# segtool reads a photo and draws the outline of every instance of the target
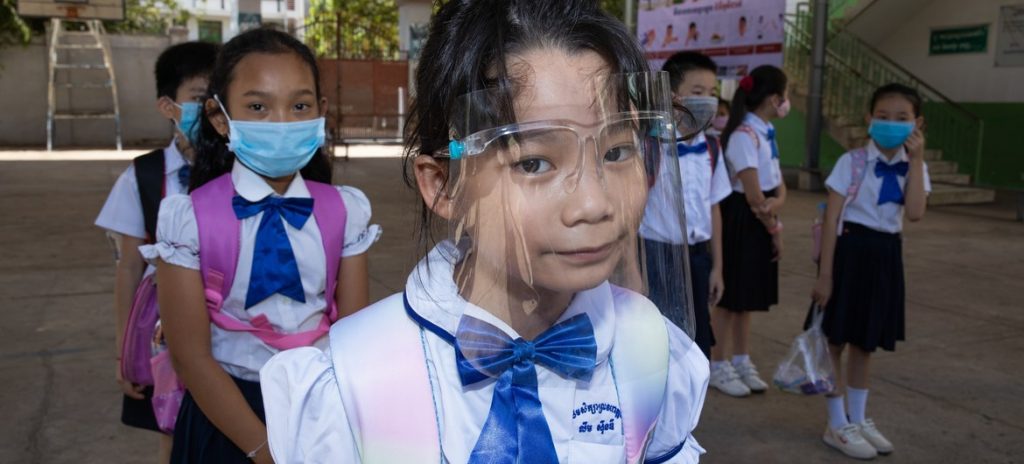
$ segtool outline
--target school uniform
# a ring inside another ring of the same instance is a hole
[[[95,221],[96,225],[106,230],[106,234],[114,245],[116,258],[120,260],[120,242],[124,236],[145,240],[149,235],[146,230],[143,208],[135,165],[131,164],[117,179],[105,203]],[[168,146],[163,149],[164,166],[163,171],[163,190],[169,195],[187,192],[187,181],[188,163],[181,154],[173,138]],[[145,399],[136,399],[123,395],[121,422],[127,425],[148,430],[159,431],[152,407],[151,400],[153,390],[152,386],[146,386],[143,392]],[[156,267],[146,264],[143,277],[153,275]]]
[[[454,340],[460,340],[460,328],[471,321],[487,325],[509,339],[520,338],[513,329],[487,311],[464,300],[453,278],[454,264],[462,252],[449,241],[437,245],[409,276],[404,293],[389,297],[332,326],[329,352],[304,348],[276,355],[261,371],[270,447],[276,463],[484,462],[470,457],[489,420],[498,381],[487,377],[475,383],[463,383]],[[695,462],[704,451],[691,434],[700,415],[708,379],[708,361],[692,341],[657,312],[643,296],[606,283],[578,293],[554,326],[583,317],[592,322],[596,364],[588,382],[563,375],[538,362],[535,381],[542,426],[546,423],[558,462],[617,463],[625,462],[624,418],[637,410],[621,407],[619,395],[623,387],[616,384],[616,349],[629,350],[634,344],[616,345],[617,325],[630,322],[616,320],[622,305],[642,305],[667,329],[665,395],[649,399],[661,405],[646,457],[672,463]],[[365,359],[339,349],[342,334],[374,337],[364,332],[345,331],[352,326],[377,328],[383,336],[403,336],[386,343],[410,345],[418,354],[399,349],[389,366],[367,365]],[[374,392],[388,397],[381,408],[367,408],[351,384],[366,378]],[[409,449],[385,450],[386,458],[374,453],[375,438],[381,438],[380,427]],[[419,407],[401,407],[391,404],[417,394],[430,412],[424,415]],[[493,443],[515,454],[516,438],[512,437]],[[436,430],[421,443],[417,430],[436,426]],[[398,314],[406,323],[390,324],[387,314]],[[511,462],[503,453],[485,462]],[[339,358],[349,361],[350,371],[339,368]],[[395,328],[414,323],[411,333]],[[419,366],[408,363],[420,355]],[[519,433],[534,434],[534,428]],[[419,384],[425,391],[409,386]]]
[[[724,293],[718,305],[730,311],[766,311],[778,302],[778,263],[773,261],[774,252],[771,235],[752,211],[746,200],[743,185],[737,173],[752,168],[757,169],[759,186],[766,198],[777,196],[777,189],[783,182],[780,167],[774,127],[754,114],[749,112],[740,128],[731,133],[725,152],[725,157],[732,181],[732,194],[721,203]]]
[[[246,308],[246,302],[254,260],[257,235],[263,214],[259,213],[240,220],[240,245],[235,277],[219,311],[248,324],[259,316],[264,316],[278,333],[287,334],[309,331],[317,327],[324,315],[330,295],[326,295],[326,259],[320,230],[312,214],[298,230],[285,220],[284,228],[296,261],[305,302],[276,293]],[[278,351],[249,332],[227,330],[211,323],[211,354],[238,386],[246,400],[262,420],[263,416],[262,398],[259,393],[259,369]],[[192,196],[174,195],[166,198],[161,205],[157,229],[157,240],[154,245],[141,247],[143,255],[150,260],[160,259],[169,264],[199,271],[202,252]],[[207,419],[187,391],[177,421],[171,462],[248,462],[243,451],[238,449]],[[342,258],[364,253],[380,236],[380,226],[369,224],[371,213],[369,201],[360,190],[345,186],[335,186],[347,210]],[[280,196],[258,175],[236,160],[230,174],[237,195],[252,204],[271,196],[290,198],[311,198],[310,192],[298,172],[284,194]],[[326,348],[326,337],[320,337],[313,345],[321,349]]]
[[[689,249],[689,274],[694,306],[695,332],[694,339],[706,356],[710,356],[710,347],[715,343],[710,324],[709,309],[709,285],[712,262],[710,246],[712,235],[712,207],[726,198],[732,192],[727,172],[721,155],[713,158],[707,137],[702,132],[689,141],[678,141],[676,154],[681,178],[685,217],[686,242]],[[675,210],[657,200],[664,196],[653,194],[639,230],[648,260],[648,286],[651,290],[649,297],[660,308],[673,305],[681,305],[682,292],[665,291],[667,287],[659,283],[663,278],[672,281],[682,280],[672,262],[681,262],[683,237],[677,214],[665,214]],[[675,185],[670,182],[663,185]]]
[[[881,348],[888,351],[895,350],[895,342],[905,340],[905,287],[902,257],[903,197],[906,188],[908,155],[903,147],[891,160],[886,159],[872,140],[867,147],[867,161],[861,183],[856,196],[847,206],[840,221],[841,234],[837,239],[833,262],[833,289],[822,323],[822,329],[831,344],[851,343],[869,352]],[[852,155],[848,152],[839,159],[826,181],[828,189],[845,195],[852,181]],[[926,164],[923,177],[925,192],[932,191]]]

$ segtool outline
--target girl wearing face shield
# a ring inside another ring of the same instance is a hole
[[[642,293],[644,257],[637,258],[637,232],[652,181],[672,168],[658,165],[663,148],[673,143],[668,80],[645,73],[647,65],[629,32],[590,1],[473,1],[446,2],[433,20],[417,73],[417,99],[407,145],[407,179],[422,197],[424,257],[409,276],[405,290],[338,322],[330,330],[330,350],[300,349],[277,355],[261,372],[271,450],[277,463],[320,462],[404,463],[409,462],[531,463],[586,462],[696,462],[703,450],[692,435],[702,407],[708,376],[707,360],[689,336],[662,315]],[[446,235],[435,246],[432,231]]]

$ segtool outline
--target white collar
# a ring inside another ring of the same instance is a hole
[[[165,174],[169,174],[176,171],[186,164],[187,162],[184,157],[178,149],[174,137],[172,137],[169,145],[163,149],[164,152]]]
[[[870,140],[867,147],[868,158],[868,162],[876,160],[883,163],[892,165],[903,161],[907,161],[908,159],[905,148],[902,145],[895,156],[890,160],[885,157],[881,152],[874,140]]]
[[[706,137],[704,131],[701,131],[691,139],[687,141],[684,140],[680,141],[676,142],[682,144],[689,146],[694,146],[706,141]],[[681,137],[681,134],[677,131],[677,137]]]
[[[245,199],[251,202],[257,202],[271,195],[277,195],[273,188],[267,183],[265,179],[247,167],[236,159],[233,164],[231,174],[231,178],[236,192]],[[290,198],[309,198],[310,194],[302,177],[300,172],[297,171],[283,197]]]
[[[769,129],[773,129],[773,125],[769,122],[762,119],[753,112],[748,112],[744,120],[744,124],[748,125],[755,129],[758,133],[765,134]]]
[[[454,335],[463,315],[468,315],[494,325],[514,339],[520,337],[512,328],[486,310],[466,301],[459,293],[453,278],[454,267],[462,253],[449,239],[439,243],[421,260],[410,274],[406,286],[406,296],[410,309],[420,318],[436,326],[449,334]],[[607,358],[614,341],[615,311],[610,284],[606,281],[596,287],[577,293],[568,307],[556,322],[561,322],[582,313],[587,313],[593,326],[597,349],[596,359],[599,364]]]

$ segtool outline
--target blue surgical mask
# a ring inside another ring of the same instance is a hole
[[[228,149],[233,152],[238,160],[258,174],[271,178],[278,178],[293,174],[303,168],[312,158],[325,141],[325,118],[322,117],[306,121],[290,122],[272,122],[238,121],[231,119],[216,95],[215,98],[229,122],[229,138]]]
[[[892,121],[877,119],[872,119],[868,131],[873,140],[883,149],[892,149],[900,147],[912,133],[916,126],[916,123],[912,121]]]
[[[180,132],[185,135],[188,141],[192,146],[196,146],[199,132],[199,118],[201,106],[199,102],[186,102],[180,104],[174,103],[181,111],[180,120],[176,121],[177,127]]]

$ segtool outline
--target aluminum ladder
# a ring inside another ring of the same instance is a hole
[[[109,44],[106,39],[106,32],[100,20],[86,20],[51,18],[48,49],[49,53],[49,74],[47,124],[47,150],[52,152],[55,132],[55,122],[61,120],[70,120],[107,119],[112,120],[114,127],[116,147],[119,152],[122,148],[121,124],[116,81]],[[72,89],[108,89],[112,104],[110,111],[72,111]],[[103,62],[87,62],[83,59],[70,59],[79,52],[99,52]],[[68,101],[59,109],[57,88],[67,89],[66,96]],[[69,31],[65,29],[66,23],[83,24],[83,30]],[[106,70],[106,80],[96,81],[96,75],[98,70]],[[58,72],[67,72],[66,79],[58,82]],[[90,79],[84,79],[75,75],[84,72],[92,75]],[[78,37],[69,41],[62,39]]]

